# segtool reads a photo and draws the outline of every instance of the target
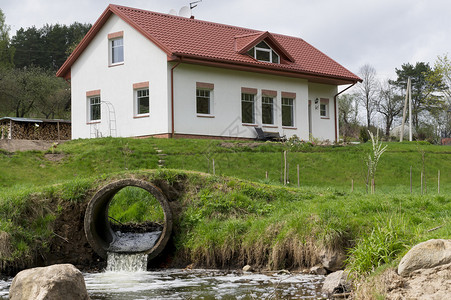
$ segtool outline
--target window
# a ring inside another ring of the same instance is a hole
[[[136,90],[136,111],[137,115],[144,115],[149,114],[150,110],[149,99],[149,90],[150,89],[146,88],[144,89],[140,89]]]
[[[200,88],[196,89],[196,110],[197,114],[211,114],[210,105],[211,90],[199,89]]]
[[[329,118],[329,99],[320,99],[320,117],[325,118]]]
[[[252,124],[255,123],[255,117],[254,110],[255,112],[254,100],[255,96],[254,94],[242,93],[241,101],[242,115],[242,123],[248,123]]]
[[[110,42],[110,47],[111,51],[110,55],[111,59],[110,63],[113,65],[114,64],[124,63],[124,52],[123,37],[119,37],[121,38],[111,39]]]
[[[282,98],[282,126],[294,127],[294,99],[290,98]]]
[[[262,41],[254,47],[247,52],[249,55],[260,61],[270,62],[275,63],[279,63],[280,61],[279,56],[275,51],[271,49],[269,45],[263,41]]]
[[[89,97],[89,121],[99,121],[101,118],[101,103],[100,96]]]
[[[263,96],[262,99],[262,123],[265,124],[274,124],[274,113],[273,100],[275,100],[271,97]]]

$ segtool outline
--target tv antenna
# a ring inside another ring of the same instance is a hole
[[[197,0],[199,1],[190,2],[190,10],[192,11],[193,8],[197,7],[197,4],[195,4],[203,1],[201,0]]]

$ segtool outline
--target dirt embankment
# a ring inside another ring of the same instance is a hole
[[[65,141],[55,141],[33,140],[8,140],[2,139],[0,142],[0,149],[10,152],[23,151],[44,151],[48,150],[56,143],[60,144]]]

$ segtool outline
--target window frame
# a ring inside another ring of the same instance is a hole
[[[274,104],[275,100],[274,102],[275,97],[264,95],[262,96],[261,107],[262,121],[262,125],[275,125],[275,121]],[[270,113],[271,114],[266,117],[269,117],[270,118],[270,122],[264,122],[268,120],[265,120],[266,116],[265,116],[266,111],[265,107],[269,108]]]
[[[295,126],[295,98],[289,97],[282,97],[281,100],[281,108],[282,126],[285,127],[290,127],[294,128]],[[285,121],[284,114],[285,116],[284,112],[286,107],[289,107],[290,109],[290,117],[291,123],[290,125],[284,124],[284,119]],[[292,103],[283,103],[287,100]]]
[[[135,116],[140,117],[149,116],[151,112],[150,107],[150,92],[149,87],[144,87],[140,88],[135,88],[134,90]],[[140,104],[140,100],[146,98],[147,98],[147,112],[140,112],[141,105]],[[139,94],[144,91],[148,92],[147,93],[147,95],[141,96]]]
[[[320,99],[319,112],[321,119],[328,119],[330,118],[330,114],[329,109],[330,111],[329,104],[329,99],[323,98]]]
[[[242,124],[255,124],[255,102],[256,94],[241,91],[241,120]],[[244,105],[246,104],[251,105],[251,110],[250,108],[251,114],[251,122],[244,122],[250,120],[244,119],[246,114],[246,118],[247,116],[247,112],[245,115],[245,109]]]
[[[109,65],[112,66],[120,65],[124,64],[125,58],[124,44],[124,40],[123,36],[118,36],[113,38],[109,38],[108,42],[109,44]],[[120,54],[118,55],[121,55],[121,60],[119,60],[115,61],[115,50],[113,49],[122,49]],[[116,46],[114,45],[116,41],[122,41],[121,45]]]
[[[280,64],[280,55],[273,49],[264,41],[261,41],[261,42],[250,49],[247,53],[249,55],[258,61],[271,63]],[[269,55],[269,60],[259,59],[257,58],[259,52],[263,54],[265,54]],[[263,43],[268,47],[262,47],[258,45],[262,44]]]
[[[196,87],[196,112],[197,116],[212,116],[213,114],[213,93],[214,93],[213,89],[198,87]],[[199,104],[199,100],[203,100],[206,101],[207,105],[207,110],[209,111],[205,112],[199,111],[200,106]],[[208,93],[208,96],[206,95],[203,93]],[[204,95],[201,95],[199,94],[203,94]]]
[[[88,123],[102,122],[101,121],[102,116],[101,111],[101,96],[99,95],[92,95],[87,97],[88,111]],[[94,109],[95,107],[97,111],[98,109],[98,118],[93,118],[94,116]],[[94,103],[95,100],[98,103]]]

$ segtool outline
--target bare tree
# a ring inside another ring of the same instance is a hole
[[[340,133],[344,137],[348,137],[352,136],[354,129],[356,129],[358,122],[358,102],[357,98],[359,98],[354,94],[343,94],[338,97],[339,115],[339,123]]]
[[[403,104],[403,97],[395,93],[396,87],[391,84],[387,79],[380,86],[376,108],[377,112],[381,114],[385,122],[385,135],[389,136],[391,127],[395,118],[402,112]]]
[[[376,77],[376,72],[375,68],[370,65],[366,64],[359,69],[359,74],[363,81],[358,87],[358,91],[359,99],[361,105],[364,109],[366,113],[367,126],[370,127],[373,115],[376,112],[377,94],[379,90],[379,84]]]

